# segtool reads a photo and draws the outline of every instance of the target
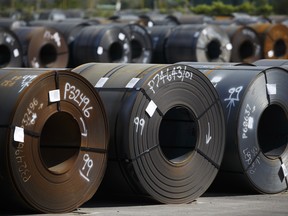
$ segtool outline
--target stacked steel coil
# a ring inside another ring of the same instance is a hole
[[[181,61],[216,62],[244,62],[249,63],[261,59],[288,59],[288,28],[284,21],[275,23],[260,18],[238,17],[231,19],[215,19],[205,16],[179,16],[150,14],[152,15],[122,15],[111,17],[107,19],[102,18],[78,19],[70,19],[59,21],[49,21],[41,20],[26,22],[26,26],[6,19],[0,20],[0,26],[13,30],[22,45],[23,67],[67,67],[72,68],[82,64],[91,62],[118,63],[158,63],[169,64]],[[51,34],[41,37],[40,27],[50,29]],[[56,36],[61,43],[62,48],[55,46]]]
[[[6,200],[1,205],[1,210],[5,209],[15,211],[31,210],[37,212],[58,213],[71,211],[77,208],[92,197],[99,186],[101,182],[106,168],[109,133],[108,123],[102,101],[86,79],[69,71],[49,71],[42,69],[5,68],[0,70],[0,97],[1,101],[0,112],[0,152],[1,156],[0,171],[0,183],[1,197]]]

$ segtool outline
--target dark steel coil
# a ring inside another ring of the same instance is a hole
[[[0,28],[0,66],[1,68],[6,67],[22,67],[23,63],[23,53],[20,42],[19,42],[18,38],[11,30],[4,28]]]
[[[210,80],[214,85],[220,97],[225,114],[227,131],[225,152],[220,171],[213,184],[212,188],[219,191],[219,189],[233,191],[253,191],[270,194],[278,193],[287,190],[287,183],[288,149],[287,145],[288,121],[288,98],[287,94],[288,88],[288,73],[284,68],[274,67],[246,66],[216,65],[198,65],[194,63],[190,63],[190,65],[202,71]]]
[[[9,18],[5,18],[3,17],[1,18],[0,19],[0,27],[10,29],[18,28],[19,27],[26,26],[27,24],[27,22],[23,20],[17,20]]]
[[[176,16],[177,20],[179,23],[179,24],[183,25],[184,23],[184,25],[189,24],[204,24],[208,22],[213,20],[213,18],[209,16],[205,15],[186,14],[183,14]]]
[[[262,23],[258,24],[249,25],[259,34],[262,46],[263,51],[262,56],[262,58],[267,59],[288,59],[288,27],[284,25],[279,23],[275,24],[266,23],[260,24]]]
[[[147,29],[149,33],[152,40],[152,56],[151,63],[167,63],[167,60],[165,51],[167,39],[171,33],[174,27],[172,26],[168,26],[163,25],[159,26],[155,26],[148,28]]]
[[[74,58],[73,61],[75,65],[79,65],[90,62],[115,63],[126,63],[131,62],[131,47],[129,42],[129,38],[125,30],[119,26],[111,25],[99,25],[95,26],[89,26],[84,28],[77,37],[74,42],[73,53]]]
[[[229,62],[231,57],[231,53],[232,47],[230,40],[226,32],[218,26],[212,25],[179,25],[173,29],[173,32],[169,36],[166,43],[165,52],[167,60],[167,63],[173,63],[181,61],[187,61],[210,62]]]
[[[127,195],[146,196],[163,203],[187,203],[196,199],[205,192],[215,178],[219,168],[224,150],[224,142],[225,132],[223,111],[215,89],[209,80],[200,72],[186,65],[179,64],[171,65],[141,64],[111,64],[91,63],[72,70],[89,80],[98,92],[104,104],[109,119],[110,131],[110,138],[107,171],[97,194],[102,196],[119,195]]]
[[[126,30],[129,36],[129,40],[131,49],[131,63],[151,63],[152,53],[152,40],[146,28],[138,24],[128,24],[122,27],[124,28],[122,29]]]
[[[30,211],[52,213],[59,213],[72,211],[77,208],[92,197],[101,183],[107,164],[107,148],[109,136],[109,129],[105,111],[101,100],[91,84],[82,77],[69,71],[45,71],[45,69],[6,68],[0,70],[0,97],[1,101],[0,112],[0,146],[1,150],[0,177],[0,186],[2,201],[0,210],[6,209],[10,211]]]
[[[230,39],[232,46],[231,57],[230,61],[233,62],[242,62],[251,63],[257,60],[262,58],[262,45],[260,41],[260,39],[257,33],[257,32],[248,26],[230,25],[226,26],[221,26],[221,27],[228,35]]]
[[[177,18],[176,16],[171,15],[155,14],[150,14],[149,16],[153,22],[154,25],[153,26],[165,25],[174,26],[180,25],[180,23]]]
[[[67,43],[62,34],[54,29],[49,27],[32,27],[28,26],[26,27],[21,27],[13,29],[13,31],[17,36],[20,42],[23,52],[24,66],[34,68],[62,68],[67,67],[68,62],[69,58],[69,52]]]
[[[269,67],[276,66],[274,67],[278,66],[281,66],[288,65],[288,60],[282,59],[261,59],[259,60],[258,60],[254,62],[253,61],[253,65],[260,66],[271,66]]]

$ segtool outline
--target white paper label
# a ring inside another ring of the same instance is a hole
[[[133,88],[137,83],[140,79],[141,78],[132,78],[128,83],[126,86],[126,88]]]
[[[49,91],[49,101],[52,102],[56,102],[60,101],[60,90],[58,89],[54,90]]]
[[[277,88],[276,84],[266,84],[267,90],[269,95],[276,95],[277,93]]]
[[[95,87],[98,88],[103,87],[108,80],[110,78],[106,77],[102,77],[102,79],[101,77],[97,83],[96,83]]]
[[[146,111],[149,116],[152,117],[157,108],[157,105],[151,100],[148,105],[145,111]]]
[[[125,34],[121,33],[119,33],[118,38],[123,41],[125,38]]]
[[[97,54],[100,55],[102,55],[104,50],[103,51],[103,47],[99,46],[97,50]]]
[[[24,140],[24,128],[20,127],[17,127],[16,125],[14,132],[14,141],[18,142],[22,142],[23,144]]]
[[[253,129],[254,119],[253,117],[249,117],[248,120],[248,127],[249,129]]]
[[[20,54],[18,49],[14,49],[13,51],[14,57],[18,57]]]
[[[282,164],[281,166],[283,171],[284,177],[287,177],[288,175],[288,171],[285,165],[286,164]]]

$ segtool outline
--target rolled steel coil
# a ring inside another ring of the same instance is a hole
[[[152,56],[151,63],[167,63],[167,60],[165,50],[167,40],[172,31],[174,27],[172,26],[168,26],[163,25],[159,26],[155,26],[148,28],[147,29],[149,33],[152,40]]]
[[[281,66],[288,65],[288,60],[282,59],[261,59],[259,60],[258,60],[254,62],[253,61],[253,65],[260,66],[271,66],[269,67],[276,66],[274,67],[278,66]]]
[[[231,57],[232,46],[229,38],[226,32],[218,26],[212,25],[181,25],[174,28],[173,31],[169,36],[166,43],[165,52],[167,60],[167,63],[173,63],[181,61],[187,61],[210,62],[229,62]]]
[[[55,22],[56,21],[51,21],[41,20],[29,22],[29,26],[42,26],[52,28],[60,32],[63,36],[68,46],[69,50],[69,60],[67,64],[67,67],[74,68],[72,67],[79,66],[74,64],[73,48],[75,40],[82,30],[84,28],[92,25],[92,21],[79,19],[80,20],[68,19],[64,19],[66,20]]]
[[[73,60],[75,65],[79,65],[90,62],[115,63],[126,63],[131,62],[131,47],[129,41],[129,37],[124,29],[119,26],[111,25],[98,25],[96,26],[90,26],[83,28],[79,35],[77,37],[74,42],[73,53],[74,58]]]
[[[10,18],[2,18],[4,17],[0,18],[0,27],[10,29],[18,28],[19,27],[26,26],[27,24],[27,22],[23,20],[17,20]]]
[[[151,63],[152,55],[152,40],[146,28],[138,24],[128,24],[122,27],[126,30],[129,36],[129,40],[131,49],[131,63]]]
[[[249,25],[259,34],[263,50],[262,57],[262,58],[267,59],[287,59],[288,57],[288,27],[282,24],[278,23],[276,24],[265,23],[261,24],[257,24]]]
[[[109,119],[110,131],[110,138],[107,169],[103,181],[96,195],[105,196],[117,195],[124,196],[128,195],[147,196],[161,203],[187,203],[196,199],[205,192],[215,178],[219,168],[224,150],[225,125],[223,113],[219,99],[211,82],[200,72],[186,65],[177,64],[173,65],[139,64],[111,64],[91,63],[74,68],[73,71],[80,74],[94,85],[104,104]]]
[[[209,16],[203,15],[188,14],[184,15],[186,14],[182,14],[177,16],[176,15],[177,21],[178,21],[180,25],[193,24],[204,24],[208,22],[213,20],[213,18]]]
[[[23,53],[20,42],[17,37],[11,30],[4,28],[0,28],[0,66],[1,68],[6,67],[22,67],[23,65]]]
[[[221,27],[228,35],[230,39],[232,45],[231,56],[230,62],[240,62],[251,63],[257,60],[262,58],[262,45],[259,36],[256,31],[248,26],[230,25],[226,26],[221,26]]]
[[[21,27],[13,29],[14,34],[15,33],[19,40],[23,51],[24,67],[37,68],[63,68],[67,67],[68,62],[69,58],[69,52],[67,43],[62,34],[58,31],[52,28],[48,27],[34,27],[29,26],[25,27]]]
[[[287,141],[288,123],[288,99],[287,94],[288,88],[287,84],[288,78],[287,70],[279,67],[255,66],[234,66],[222,64],[223,65],[200,65],[192,62],[188,64],[202,71],[210,80],[214,85],[221,99],[226,121],[226,145],[224,157],[217,177],[211,187],[219,191],[219,189],[231,191],[251,191],[270,194],[278,193],[287,190],[288,183],[287,179],[288,153]]]
[[[1,197],[6,201],[1,203],[1,210],[6,209],[11,212],[15,211],[28,212],[60,213],[73,211],[93,196],[101,183],[107,164],[107,148],[109,136],[108,122],[103,104],[99,96],[89,82],[82,77],[70,71],[46,71],[45,69],[7,68],[0,70],[0,97],[1,101],[0,112],[0,152],[1,156],[0,171],[0,183]]]
[[[149,15],[149,16],[153,22],[154,25],[153,26],[165,25],[169,25],[174,26],[180,25],[180,23],[177,18],[176,16],[170,15],[156,14],[153,14]]]

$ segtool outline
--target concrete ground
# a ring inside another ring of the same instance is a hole
[[[205,194],[197,199],[196,201],[189,204],[182,204],[178,205],[172,204],[162,204],[156,203],[150,200],[137,199],[113,200],[97,200],[93,199],[86,203],[78,209],[70,213],[60,214],[64,216],[86,215],[109,216],[115,215],[118,216],[156,216],[185,216],[189,215],[194,216],[210,216],[214,215],[225,216],[288,216],[288,192],[279,194],[273,195],[264,195],[260,194],[254,195],[227,195]],[[43,214],[49,216],[47,215],[55,216],[55,214]]]

